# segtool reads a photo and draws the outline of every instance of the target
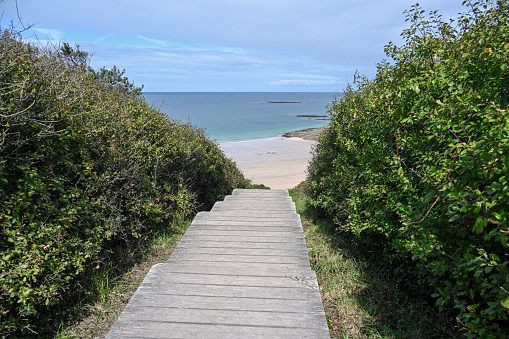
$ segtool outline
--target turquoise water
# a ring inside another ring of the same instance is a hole
[[[237,93],[152,93],[144,93],[147,102],[173,118],[179,119],[185,122],[189,121],[196,126],[204,128],[210,137],[220,143],[277,137],[284,133],[308,128],[321,127],[327,125],[328,121],[312,119],[305,117],[296,117],[300,115],[327,115],[327,105],[334,100],[335,93],[291,93],[287,92],[283,93]],[[297,103],[269,103],[271,102],[299,102]]]

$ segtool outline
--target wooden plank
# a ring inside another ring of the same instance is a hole
[[[225,263],[211,261],[198,263],[194,262],[187,262],[179,260],[179,261],[172,262],[172,269],[187,273],[194,273],[230,275],[247,275],[264,277],[262,276],[290,276],[302,272],[306,272],[306,270],[310,270],[309,263],[288,264],[272,263],[251,263],[235,262]]]
[[[330,338],[315,273],[311,270],[301,223],[287,190],[234,190],[233,194],[221,202],[216,203],[211,212],[202,212],[198,214],[167,263],[154,265],[123,312],[108,334],[107,338],[288,338]]]
[[[265,221],[270,218],[277,219],[294,220],[296,219],[300,220],[300,216],[292,211],[283,213],[275,211],[269,211],[271,212],[263,211],[244,211],[243,217],[247,218],[251,216],[254,221],[260,220]],[[213,219],[212,220],[218,219],[220,220],[226,217],[230,217],[230,220],[235,220],[237,216],[241,215],[242,211],[222,211],[221,213],[215,212],[209,211],[211,212],[200,212],[196,215],[195,219],[201,220],[204,217],[205,220]]]
[[[213,285],[204,285],[200,284],[196,285],[184,283],[180,284],[163,285],[159,284],[147,284],[140,286],[137,298],[133,299],[133,303],[147,295],[159,296],[168,295],[195,296],[211,297],[234,298],[269,299],[279,300],[296,301],[298,300],[321,301],[315,298],[316,291],[312,289],[296,288],[283,288],[247,286]],[[160,292],[163,287],[167,291]]]
[[[307,271],[303,273],[288,277],[283,276],[271,277],[265,277],[261,280],[258,276],[226,275],[199,273],[190,273],[180,272],[174,267],[168,268],[167,264],[157,264],[165,267],[159,271],[152,268],[144,282],[153,286],[158,285],[182,284],[197,285],[208,285],[261,287],[284,288],[303,288],[302,284],[310,288],[318,289],[318,285],[316,281],[316,276],[313,271]]]
[[[221,232],[223,233],[234,232],[247,234],[251,233],[253,234],[257,233],[262,234],[272,234],[272,236],[279,236],[284,235],[281,233],[290,234],[304,234],[301,226],[296,224],[292,225],[291,224],[270,226],[266,225],[262,226],[257,225],[251,227],[244,225],[198,225],[197,224],[190,226],[191,229],[190,234],[198,233],[202,234],[206,234],[208,232],[213,233],[217,233]]]
[[[306,254],[298,256],[295,255],[291,256],[288,255],[284,256],[275,256],[253,255],[226,254],[204,253],[193,253],[187,250],[186,252],[174,253],[172,255],[173,260],[186,261],[209,262],[218,262],[222,263],[227,262],[232,263],[236,262],[241,263],[268,263],[291,264],[301,263],[307,258]]]
[[[271,249],[267,249],[265,248],[261,250],[259,249],[245,248],[213,247],[191,246],[186,247],[181,245],[179,248],[174,250],[172,256],[176,256],[182,254],[188,253],[197,254],[204,254],[227,255],[232,255],[265,256],[272,257],[289,256],[291,257],[296,256],[308,258],[308,253],[306,249],[301,248],[297,248],[292,251],[287,250],[279,248]]]
[[[139,307],[152,307],[156,308],[162,305],[167,308],[190,309],[215,310],[236,311],[274,312],[293,313],[318,313],[322,311],[323,307],[320,301],[317,304],[316,300],[308,299],[277,299],[250,297],[245,297],[241,298],[235,297],[201,296],[189,295],[155,295],[147,293],[141,297],[136,299],[131,305]]]
[[[233,230],[206,230],[196,229],[189,237],[198,237],[203,236],[210,237],[239,238],[239,242],[243,238],[264,238],[273,241],[277,241],[282,238],[287,239],[303,239],[303,234],[295,231],[279,231],[281,232],[265,231]]]
[[[288,214],[283,214],[279,212],[275,211],[268,212],[268,211],[238,211],[224,211],[220,213],[216,212],[200,212],[195,218],[195,220],[202,220],[203,217],[206,220],[216,220],[239,221],[268,222],[277,221],[283,221],[296,220],[300,221],[300,217],[296,213]]]
[[[291,197],[288,195],[269,195],[261,193],[258,193],[254,194],[244,194],[230,195],[225,197],[223,201],[238,200],[250,200],[255,202],[259,201],[252,198],[259,198],[260,200],[267,201],[278,201],[276,202],[285,201],[293,201]]]
[[[300,218],[265,218],[244,216],[232,217],[233,216],[218,215],[214,214],[207,218],[195,219],[191,225],[191,226],[242,226],[265,227],[288,226],[294,227],[302,229]]]
[[[250,190],[238,189],[234,189],[233,193],[232,191],[232,196],[242,195],[243,196],[258,195],[262,195],[263,197],[276,195],[285,196],[289,196],[289,194],[288,190],[272,190],[254,189]]]
[[[282,217],[293,215],[295,212],[295,206],[274,205],[264,206],[251,205],[233,204],[225,203],[223,204],[217,204],[211,209],[211,213],[215,213],[219,212],[224,213],[233,212],[242,212],[246,214],[252,212],[257,212],[260,217],[263,217],[263,214],[271,215],[270,214]],[[259,215],[261,211],[262,215]]]
[[[133,303],[129,307],[127,312],[122,321],[126,322],[137,321],[135,322],[172,323],[213,324],[217,325],[269,327],[283,327],[297,329],[310,329],[314,328],[317,321],[321,321],[322,315],[318,312],[313,313],[309,312],[305,313],[256,311],[244,311],[216,309],[209,310],[199,309],[174,308],[158,307],[148,307],[138,306]]]
[[[296,249],[295,242],[255,242],[251,241],[243,242],[237,242],[233,239],[230,241],[213,241],[209,238],[204,237],[200,238],[190,236],[181,240],[178,246],[188,246],[195,247],[197,246],[205,248],[226,248],[259,249],[265,249],[269,250],[274,249]]]
[[[257,339],[261,338],[282,339],[294,338],[305,339],[311,339],[330,338],[329,333],[322,328],[299,328],[251,326],[237,326],[214,324],[180,323],[159,323],[155,325],[152,323],[118,321],[107,336],[107,338],[170,338],[223,339]]]
[[[285,238],[279,240],[273,237],[255,236],[239,236],[211,235],[190,234],[182,241],[200,241],[223,242],[235,242],[258,243],[295,243],[301,243],[304,241],[304,237],[298,238],[293,237],[291,238]]]

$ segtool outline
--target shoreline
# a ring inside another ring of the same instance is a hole
[[[229,158],[233,160],[244,174],[246,178],[251,180],[253,184],[262,184],[273,189],[288,189],[296,187],[297,185],[306,180],[309,160],[311,160],[314,147],[317,145],[319,137],[328,126],[323,127],[312,128],[291,132],[285,133],[277,137],[221,143],[219,147]]]
[[[240,140],[228,141],[222,141],[220,142],[216,141],[218,145],[230,144],[234,144],[249,143],[261,141],[266,140],[275,140],[283,138],[297,138],[305,140],[310,141],[318,142],[319,137],[329,126],[324,126],[322,127],[310,128],[288,132],[282,134],[277,136],[255,139]]]

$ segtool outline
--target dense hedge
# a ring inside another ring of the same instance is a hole
[[[69,291],[79,289],[79,274],[101,261],[103,255],[120,243],[129,243],[192,213],[200,206],[207,207],[231,192],[236,187],[244,187],[248,184],[237,168],[202,131],[190,125],[172,120],[148,105],[142,97],[129,91],[120,91],[100,79],[85,62],[76,62],[71,53],[64,53],[57,47],[39,47],[23,42],[15,32],[4,31],[0,37],[0,324],[0,336],[16,331],[31,335],[38,331],[37,318],[59,305]]]
[[[509,320],[509,229],[509,111],[509,6],[507,0],[496,2],[486,0],[474,3],[464,1],[468,11],[453,22],[446,22],[435,12],[427,14],[416,5],[406,14],[413,25],[401,35],[406,39],[402,47],[387,45],[386,54],[395,61],[378,64],[375,80],[360,78],[353,87],[349,86],[330,108],[332,119],[328,132],[322,136],[311,164],[308,180],[312,203],[336,219],[339,226],[353,231],[364,239],[384,239],[395,263],[412,259],[417,265],[420,282],[433,286],[438,307],[455,313],[467,336],[493,337],[502,338],[508,336]]]

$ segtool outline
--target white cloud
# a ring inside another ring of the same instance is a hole
[[[38,35],[42,35],[43,36],[39,38],[51,40],[60,40],[64,39],[65,35],[63,31],[56,29],[44,28],[40,28],[34,27],[33,29]]]
[[[38,38],[59,41],[65,39],[72,44],[78,44],[95,55],[92,61],[94,67],[118,65],[126,69],[128,76],[137,83],[144,83],[147,90],[173,90],[185,87],[186,91],[201,90],[236,90],[240,91],[267,90],[319,90],[323,88],[342,87],[348,81],[352,81],[356,70],[369,77],[374,77],[377,63],[385,58],[383,46],[392,41],[400,45],[402,29],[408,28],[403,11],[410,8],[417,0],[393,0],[389,1],[369,0],[312,0],[193,0],[179,1],[157,0],[94,0],[80,1],[58,0],[18,0],[20,14],[24,23],[39,23],[35,25]],[[437,9],[445,17],[457,17],[456,13],[466,10],[459,0],[419,0],[425,12]],[[17,19],[15,0],[5,0],[1,3],[4,23]]]
[[[161,46],[166,46],[166,42],[161,40],[148,38],[141,35],[136,35],[137,38],[151,42]]]
[[[110,33],[92,42],[95,44],[98,44],[111,37],[115,35],[115,33]]]

